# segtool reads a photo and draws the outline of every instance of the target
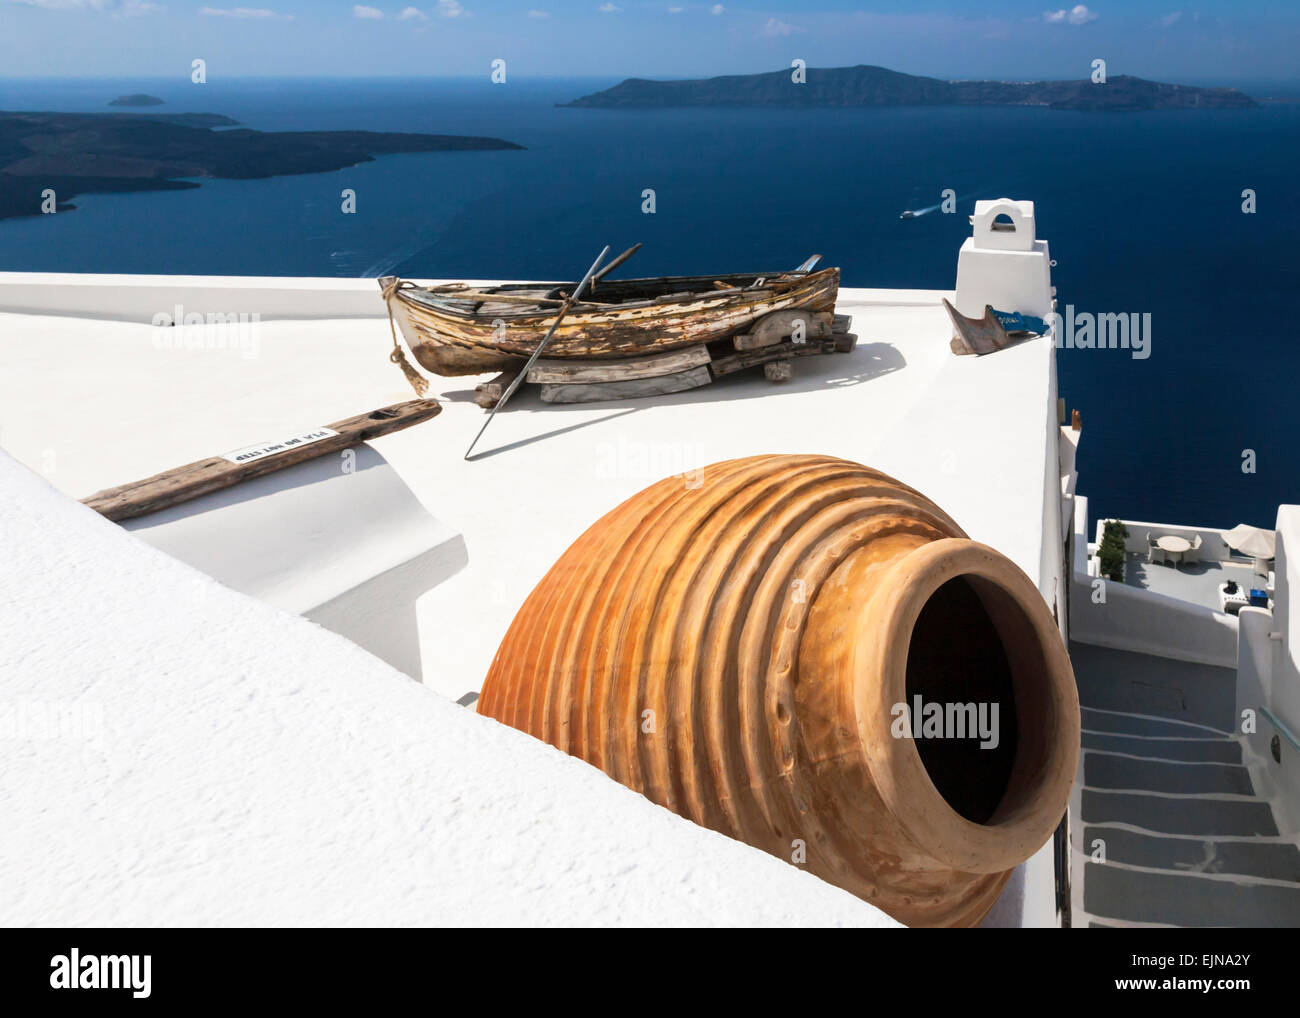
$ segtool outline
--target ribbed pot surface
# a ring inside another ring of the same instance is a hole
[[[1065,808],[1077,760],[1080,716],[1071,667],[1053,617],[1033,583],[1006,557],[968,538],[944,512],[914,489],[857,463],[820,456],[762,456],[719,463],[653,484],[599,520],[566,551],[526,600],[500,646],[478,701],[478,710],[585,760],[672,811],[792,862],[915,925],[974,925],[989,911],[1013,869],[1049,839]],[[923,722],[937,704],[948,725],[934,734]]]

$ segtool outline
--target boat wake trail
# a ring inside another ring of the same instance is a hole
[[[359,274],[360,278],[375,278],[388,274],[397,266],[407,261],[428,248],[432,241],[431,237],[424,237],[401,246],[383,256]]]
[[[916,218],[930,213],[940,208],[942,203],[938,203],[931,206],[919,209],[911,210],[906,210],[905,218]]]
[[[906,210],[899,216],[903,219],[912,219],[927,215],[941,208],[945,204],[941,201],[925,208]],[[971,201],[976,195],[985,193],[988,189],[980,187],[961,195],[957,195],[953,200],[955,205],[959,208],[963,202]]]

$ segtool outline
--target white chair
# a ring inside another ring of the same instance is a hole
[[[1158,546],[1156,539],[1152,533],[1148,532],[1146,539],[1147,543],[1147,560],[1148,564],[1161,563],[1165,563],[1165,551]]]
[[[1185,563],[1200,562],[1200,551],[1203,544],[1203,538],[1197,533],[1190,542],[1190,547],[1182,556],[1182,561]]]

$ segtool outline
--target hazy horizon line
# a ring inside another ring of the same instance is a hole
[[[479,74],[352,74],[288,73],[272,75],[260,74],[224,74],[221,81],[340,80],[439,81],[489,82],[489,73]],[[702,75],[584,74],[515,73],[512,80],[541,81],[563,81],[627,79],[654,79],[668,81],[699,80],[727,77],[744,77],[789,69],[777,69]],[[107,74],[60,74],[0,75],[0,81],[144,81],[188,83],[188,73],[172,75],[111,73]],[[878,64],[846,64],[823,67],[810,67],[809,70],[834,70],[863,66],[880,68],[902,74],[945,81],[1003,81],[1010,82],[1087,80],[1086,75],[1077,78],[1012,76],[1008,77],[941,75],[904,71]],[[1268,75],[1259,77],[1188,74],[1185,78],[1203,81],[1300,83],[1300,74],[1286,77]],[[1163,81],[1183,75],[1164,75],[1144,80]],[[1118,76],[1142,78],[1143,74],[1127,72]]]

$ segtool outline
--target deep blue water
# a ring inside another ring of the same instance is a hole
[[[1080,486],[1096,513],[1213,526],[1272,525],[1278,502],[1300,502],[1300,443],[1293,407],[1300,398],[1300,339],[1296,329],[1300,206],[1293,180],[1300,154],[1300,103],[1268,104],[1259,109],[1099,115],[1015,109],[597,111],[555,108],[554,103],[607,86],[610,80],[549,80],[496,85],[475,81],[238,81],[198,86],[157,81],[0,81],[0,109],[101,110],[114,95],[145,90],[169,100],[164,110],[219,112],[260,130],[371,129],[500,136],[527,146],[527,151],[390,156],[339,172],[257,181],[208,181],[192,192],[78,196],[75,212],[0,223],[0,270],[293,275],[573,278],[603,246],[646,245],[624,272],[638,275],[790,268],[815,250],[841,267],[848,286],[951,288],[973,198],[1008,196],[1036,201],[1039,234],[1051,243],[1059,301],[1083,311],[1152,313],[1152,357],[1134,361],[1126,351],[1060,350],[1060,392],[1084,417]],[[899,221],[900,210],[934,205],[945,187],[957,191],[959,213]],[[339,192],[347,186],[357,191],[358,214],[341,214]],[[1259,195],[1256,215],[1240,211],[1245,187]],[[645,187],[656,190],[657,214],[640,212]],[[1245,449],[1255,451],[1257,472],[1241,471]]]

